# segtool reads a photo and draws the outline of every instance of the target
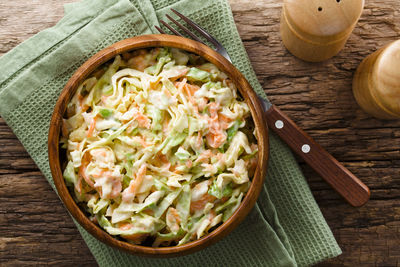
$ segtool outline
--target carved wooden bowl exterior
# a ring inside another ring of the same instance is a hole
[[[267,126],[263,116],[263,111],[257,96],[243,75],[229,62],[219,54],[210,48],[202,44],[186,38],[175,36],[157,34],[159,35],[145,35],[123,40],[112,45],[100,51],[83,64],[72,76],[62,91],[55,106],[51,120],[48,138],[48,146],[49,162],[53,179],[60,197],[68,210],[81,226],[99,240],[111,246],[136,255],[156,257],[178,256],[188,254],[204,248],[216,242],[228,234],[241,222],[254,206],[262,187],[267,168],[269,147]],[[258,143],[258,164],[250,188],[241,204],[232,216],[215,230],[199,239],[180,246],[160,247],[156,248],[131,244],[113,237],[91,221],[78,206],[73,199],[65,183],[62,173],[62,163],[60,159],[59,142],[62,121],[67,105],[80,84],[100,66],[119,54],[137,49],[162,46],[178,48],[199,55],[215,65],[229,76],[249,106],[255,124]]]

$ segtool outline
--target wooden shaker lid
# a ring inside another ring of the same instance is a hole
[[[307,41],[319,43],[322,45],[344,39],[351,33],[361,14],[364,6],[364,0],[284,0],[284,12],[288,23],[293,31]]]
[[[392,43],[385,48],[379,56],[373,69],[372,79],[373,85],[372,93],[376,98],[378,102],[391,112],[392,112],[400,116],[400,40],[399,40]]]

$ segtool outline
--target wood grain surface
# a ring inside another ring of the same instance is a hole
[[[322,263],[318,266],[400,266],[400,120],[386,121],[373,119],[358,107],[352,95],[351,84],[354,71],[364,57],[391,41],[400,38],[400,2],[396,0],[369,0],[357,26],[343,50],[331,60],[321,63],[305,63],[295,58],[283,47],[279,34],[279,24],[281,8],[281,0],[230,0],[236,23],[254,68],[270,99],[328,151],[371,188],[371,200],[362,208],[353,208],[345,202],[303,162],[302,167],[315,197],[343,252],[341,256]],[[61,203],[31,159],[4,121],[0,119],[0,265],[9,266],[56,264],[60,266],[81,265],[92,266],[96,263]],[[0,1],[0,55],[8,51],[37,32],[55,24],[63,15],[62,5],[73,0],[16,0],[12,1]]]

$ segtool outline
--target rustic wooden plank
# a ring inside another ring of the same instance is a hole
[[[58,20],[63,16],[63,3],[77,2],[73,0],[61,0],[29,1],[17,0],[15,1],[0,1],[0,34],[1,38],[0,45],[0,55],[5,53],[17,45],[40,31],[55,25]]]
[[[65,266],[74,264],[95,265],[94,260],[79,234],[76,228],[57,196],[39,171],[25,171],[21,173],[11,174],[0,174],[0,201],[2,204],[0,208],[0,232],[2,233],[0,239],[0,265],[11,266],[55,264]]]
[[[352,95],[351,86],[353,73],[363,58],[378,48],[400,36],[400,4],[396,1],[368,1],[358,26],[350,38],[345,48],[334,58],[326,62],[315,64],[303,62],[294,57],[282,46],[279,34],[280,1],[239,1],[230,1],[238,28],[258,77],[271,101],[284,111],[316,140],[371,188],[371,201],[362,208],[354,209],[345,204],[309,167],[302,164],[302,168],[325,217],[343,251],[343,255],[319,265],[324,266],[398,266],[400,262],[400,230],[399,148],[400,121],[385,121],[373,119],[359,109]]]
[[[96,263],[68,214],[55,193],[10,129],[5,123],[3,119],[0,119],[0,200],[2,204],[0,208],[0,265],[7,266],[49,265],[66,266],[76,265],[83,266],[94,266]],[[42,30],[54,25],[63,16],[63,3],[74,2],[67,0],[23,1],[0,1],[0,56],[18,44]]]
[[[256,73],[271,100],[290,116],[301,127],[371,188],[371,200],[362,208],[353,208],[348,205],[303,162],[301,166],[326,219],[344,252],[341,256],[323,263],[319,266],[400,266],[400,121],[385,121],[373,119],[359,109],[352,95],[351,88],[352,74],[363,58],[381,46],[400,37],[400,3],[396,0],[366,0],[366,6],[360,21],[345,48],[334,58],[326,62],[316,64],[306,63],[294,58],[282,45],[279,34],[279,23],[281,8],[281,0],[230,0],[236,23]],[[0,118],[0,200],[3,204],[0,208],[0,264],[10,266],[55,264],[63,266],[78,265],[96,265],[94,260],[57,196],[53,191],[8,126]],[[74,0],[57,0],[27,1],[0,1],[0,55],[38,32],[55,24],[63,15],[62,4]]]

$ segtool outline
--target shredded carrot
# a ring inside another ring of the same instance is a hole
[[[145,55],[143,54],[139,54],[139,55],[132,57],[128,62],[128,66],[131,68],[136,69],[140,71],[144,71],[144,70],[148,65],[148,64],[145,60]]]
[[[123,201],[129,201],[127,200],[131,198],[129,197],[135,196],[137,191],[141,185],[143,181],[144,177],[146,173],[147,165],[145,164],[143,164],[139,169],[135,179],[131,181],[127,189],[123,192],[123,197],[122,195]]]
[[[181,221],[180,217],[176,209],[171,207],[170,207],[167,213],[167,220],[170,220],[168,221],[173,222],[173,225],[171,230],[174,231],[174,230],[177,231],[179,230],[179,224]]]
[[[163,121],[162,126],[162,130],[164,134],[166,134],[168,130],[169,126],[170,119],[169,116],[166,116]]]
[[[214,210],[212,210],[211,209],[210,214],[212,217],[213,219],[216,215],[216,214]]]
[[[171,165],[169,169],[172,173],[173,172],[176,170],[177,165]]]
[[[163,93],[169,97],[173,97],[172,96],[169,90],[164,87],[163,88]]]
[[[254,174],[254,173],[256,169],[258,161],[258,156],[256,156],[252,158],[246,163],[246,167],[248,168],[248,172],[249,176],[255,175]]]
[[[168,159],[165,155],[161,153],[160,155],[159,153],[159,159],[160,159],[162,163],[169,163]]]
[[[79,168],[79,176],[83,178],[90,187],[94,188],[94,184],[92,180],[86,175],[86,169],[88,164],[90,160],[90,154],[86,153],[85,153],[82,158],[81,166]]]
[[[140,143],[142,146],[143,147],[145,148],[149,146],[151,144],[149,144],[145,141],[144,137],[136,136],[135,136],[131,139],[133,140]]]
[[[96,124],[96,117],[97,119],[96,115],[92,120],[87,133],[87,137],[91,137],[93,134]]]
[[[199,130],[198,135],[196,140],[196,144],[199,149],[202,144],[203,140],[202,139],[202,135],[200,131]]]
[[[125,235],[121,235],[122,237],[131,241],[138,242],[140,242],[149,235],[145,233],[136,233],[138,234]],[[121,223],[118,228],[121,230],[128,230],[132,228],[133,226],[133,224],[129,223]]]
[[[211,150],[206,150],[204,151],[200,154],[196,160],[196,162],[199,162],[208,163],[211,156],[213,155]]]
[[[225,142],[227,137],[226,136],[223,132],[220,131],[216,133],[208,133],[206,136],[207,141],[210,146],[214,148],[218,148],[219,147]]]
[[[219,104],[218,104],[214,102],[210,102],[212,103],[208,104],[209,108],[210,116],[208,119],[209,124],[210,132],[215,133],[221,131],[221,126],[218,119],[218,112]]]
[[[81,194],[82,192],[82,179],[81,175],[78,175],[78,180],[76,184],[75,183],[75,188],[77,192]]]
[[[155,90],[157,87],[157,86],[161,80],[162,78],[162,76],[158,76],[158,78],[154,81],[150,81],[150,88]]]
[[[100,169],[99,173],[94,173],[92,174],[93,178],[99,178],[104,176],[108,171],[107,171],[104,169]]]
[[[180,82],[175,83],[175,87],[176,85],[178,90],[180,92],[182,92],[183,88],[185,85],[187,81],[187,79],[185,78]]]
[[[167,163],[171,165],[169,169],[170,171],[176,174],[181,174],[184,172],[175,168],[179,167],[177,166],[179,165],[172,165],[169,163]]]
[[[154,162],[153,164],[159,167],[165,168],[166,169],[170,169],[171,165],[171,164],[168,160],[166,156],[161,153],[161,152],[162,151],[158,152],[154,158]]]
[[[205,206],[207,203],[212,202],[217,198],[213,196],[208,194],[203,195],[199,200],[191,202],[190,209],[193,214],[196,210],[202,210]]]
[[[220,113],[218,115],[219,120],[219,124],[220,124],[222,129],[224,130],[228,128],[230,123],[232,122],[232,119]]]
[[[125,222],[123,222],[119,224],[118,229],[123,230],[128,230],[132,228],[133,226],[133,224]]]
[[[223,160],[224,156],[224,154],[219,152],[216,154],[216,158],[220,161]]]
[[[222,197],[221,200],[222,203],[224,203],[229,200],[229,197]]]
[[[183,77],[189,72],[189,68],[184,68],[186,69],[181,69],[183,70],[179,71],[177,75],[168,77],[171,80],[175,80],[179,78]]]
[[[186,84],[186,86],[190,92],[192,96],[196,93],[195,92],[199,90],[200,88],[199,86],[190,84]]]
[[[134,119],[138,122],[139,126],[145,128],[149,129],[150,127],[150,122],[151,122],[149,118],[141,113],[139,112],[138,111],[135,115]]]
[[[226,140],[226,135],[223,131],[223,127],[221,127],[221,124],[219,120],[219,113],[218,115],[219,104],[214,102],[212,102],[208,104],[209,107],[210,117],[208,117],[209,128],[209,132],[206,136],[207,141],[210,146],[214,148],[217,148],[221,146]],[[225,120],[225,118],[222,119]]]
[[[185,164],[186,166],[186,167],[190,168],[194,165],[193,164],[192,160],[187,160]]]
[[[130,191],[133,193],[137,193],[136,192],[142,183],[145,175],[146,173],[147,166],[148,165],[144,164],[139,168],[137,175],[136,176],[135,182],[131,188],[130,187]]]
[[[143,209],[142,213],[152,216],[154,216],[154,210],[153,210],[149,208],[144,210]]]
[[[182,222],[181,221],[179,214],[175,208],[170,207],[170,209],[169,207],[170,212],[169,214],[173,216],[173,217],[176,221],[178,223]]]
[[[173,172],[174,173],[179,175],[185,173],[183,171],[175,169]]]
[[[189,84],[186,84],[183,88],[185,89],[186,93],[188,96],[189,102],[190,102],[194,105],[196,105],[196,103],[193,98],[189,89],[187,85]]]
[[[208,104],[209,108],[210,116],[213,117],[218,117],[218,114],[219,104],[215,102],[212,102]]]
[[[108,197],[109,199],[113,199],[119,196],[120,193],[122,189],[122,184],[121,180],[113,178],[112,185],[112,191],[111,193]]]

